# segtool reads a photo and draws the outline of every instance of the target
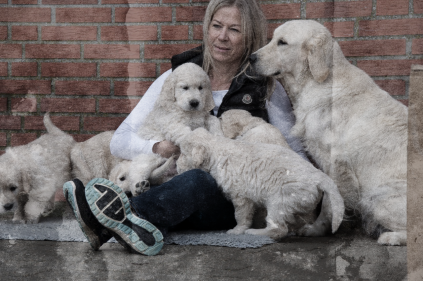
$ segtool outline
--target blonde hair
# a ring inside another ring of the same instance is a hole
[[[256,0],[211,0],[206,10],[203,25],[203,68],[208,74],[213,68],[213,59],[211,55],[207,40],[208,36],[208,30],[214,15],[218,10],[224,7],[237,7],[241,16],[241,33],[243,36],[243,43],[245,47],[244,53],[241,60],[241,71],[237,76],[240,74],[245,73],[249,65],[249,56],[267,43],[267,22],[262,10]]]

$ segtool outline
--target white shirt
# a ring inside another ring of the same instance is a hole
[[[173,70],[168,70],[155,80],[146,92],[141,100],[118,128],[114,134],[111,141],[110,146],[111,153],[115,156],[121,158],[131,160],[141,153],[146,154],[152,153],[152,147],[158,140],[151,140],[141,139],[137,134],[138,130],[143,124],[147,116],[153,108],[154,104],[160,93],[165,80]],[[295,117],[293,113],[290,101],[285,91],[280,83],[276,81],[276,87],[270,99],[266,104],[270,123],[279,129],[286,139],[292,149],[305,159],[308,160],[305,155],[303,147],[299,139],[291,135],[290,131],[295,123]],[[216,107],[213,109],[215,116],[223,98],[227,92],[227,90],[221,91],[212,91],[213,97]]]

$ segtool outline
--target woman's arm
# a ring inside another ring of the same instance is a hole
[[[294,136],[292,136],[290,132],[295,123],[295,117],[292,110],[292,106],[288,96],[280,83],[276,81],[275,89],[272,95],[266,105],[267,111],[268,109],[269,121],[270,123],[279,129],[286,139],[290,147],[298,154],[308,161],[309,161],[306,155],[300,139]]]
[[[172,71],[168,70],[154,81],[153,83],[146,92],[140,101],[118,128],[113,136],[110,145],[111,154],[120,158],[131,160],[138,155],[142,153],[146,154],[153,153],[152,149],[157,140],[148,140],[142,139],[137,135],[138,130],[143,124],[147,116],[151,111],[160,93],[165,80]]]

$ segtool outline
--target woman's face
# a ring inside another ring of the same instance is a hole
[[[238,8],[234,7],[223,7],[215,13],[209,26],[208,33],[208,37],[207,41],[209,46],[212,58],[217,62],[227,64],[237,62],[241,59],[244,52],[243,36],[241,32],[241,17]]]

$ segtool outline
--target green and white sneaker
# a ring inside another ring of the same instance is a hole
[[[120,243],[126,248],[141,254],[148,255],[155,255],[160,251],[163,246],[163,235],[154,225],[147,221],[138,217],[132,213],[128,198],[121,188],[106,179],[99,178],[95,178],[88,183],[85,189],[85,193],[86,199],[91,210],[100,224],[108,230],[116,239]]]

